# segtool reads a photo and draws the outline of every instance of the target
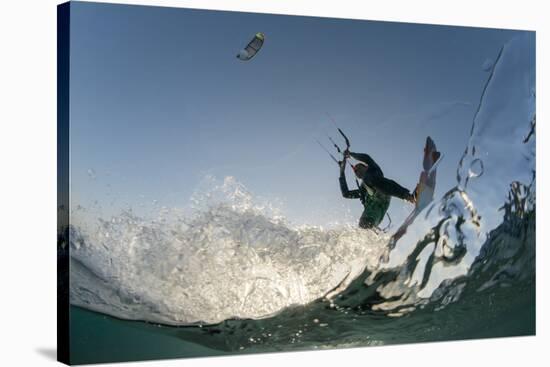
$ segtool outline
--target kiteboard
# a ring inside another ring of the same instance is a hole
[[[443,158],[443,154],[438,151],[434,142],[428,135],[424,149],[423,164],[423,169],[420,174],[419,180],[415,190],[415,207],[392,237],[390,243],[393,247],[397,241],[406,233],[408,227],[413,223],[415,219],[433,200],[435,190],[437,167]]]

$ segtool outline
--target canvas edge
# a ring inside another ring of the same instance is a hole
[[[68,240],[69,230],[69,109],[70,55],[70,1],[57,6],[57,361],[70,365],[70,325],[69,302],[69,244]]]

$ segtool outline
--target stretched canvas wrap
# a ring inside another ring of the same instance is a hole
[[[60,361],[73,364],[372,346],[535,334],[535,123],[535,31],[525,31],[112,4],[70,2],[58,6],[58,343]]]

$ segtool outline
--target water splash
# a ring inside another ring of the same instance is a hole
[[[468,143],[457,169],[457,185],[425,210],[424,214],[397,244],[401,251],[393,253],[394,258],[389,269],[382,269],[367,278],[367,284],[374,285],[376,277],[383,277],[384,272],[393,274],[394,278],[378,286],[379,294],[388,301],[379,303],[375,308],[388,311],[397,309],[396,316],[411,311],[436,299],[445,304],[458,300],[464,286],[455,284],[454,280],[469,274],[473,266],[479,259],[481,249],[488,246],[508,228],[512,218],[520,212],[524,219],[529,212],[534,214],[535,136],[535,85],[534,38],[526,35],[512,40],[501,49],[482,93],[479,105],[475,114]],[[520,249],[526,244],[519,240],[511,243]],[[447,295],[442,302],[442,292]],[[524,236],[528,229],[523,228]]]
[[[350,227],[330,230],[311,226],[294,227],[282,217],[277,209],[265,202],[258,203],[245,187],[230,176],[221,183],[208,176],[208,189],[196,192],[192,199],[192,214],[187,216],[178,211],[164,208],[154,220],[144,220],[129,212],[125,212],[108,220],[99,219],[96,225],[73,227],[71,233],[71,303],[122,318],[144,320],[172,324],[215,323],[231,318],[266,318],[291,305],[303,305],[342,290],[367,268],[375,268],[388,239],[377,234]]]

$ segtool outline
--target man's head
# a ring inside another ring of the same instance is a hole
[[[366,163],[362,162],[359,162],[352,166],[355,174],[358,179],[363,179],[367,172],[368,166]]]

